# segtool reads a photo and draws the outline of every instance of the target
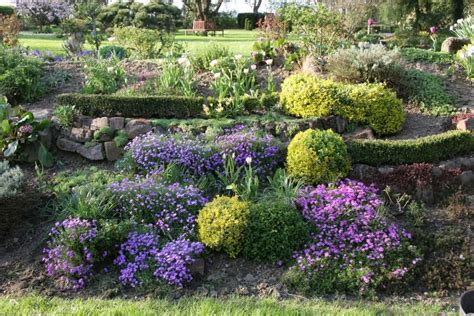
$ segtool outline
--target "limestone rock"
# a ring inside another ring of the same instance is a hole
[[[128,130],[135,126],[144,125],[151,125],[150,121],[146,119],[133,119],[129,121],[128,121],[126,125],[125,129]]]
[[[123,149],[117,146],[114,141],[104,142],[105,157],[106,155],[107,160],[111,161],[115,161],[121,158],[121,157],[123,153]]]
[[[455,37],[447,37],[443,42],[441,47],[441,51],[447,53],[453,54],[460,50],[462,47],[470,43],[470,39],[462,39]]]
[[[56,144],[56,145],[60,150],[70,152],[76,152],[77,150],[81,145],[81,144],[65,138],[58,138]]]
[[[79,146],[77,149],[77,153],[78,153],[85,158],[91,160],[102,160],[105,158],[104,155],[102,143],[90,146],[86,145]]]
[[[70,138],[75,141],[84,143],[91,140],[92,138],[92,133],[90,130],[82,128],[78,128],[74,127],[70,130]]]
[[[474,185],[474,172],[472,171],[464,171],[460,176],[461,183],[462,185],[467,187],[473,185]]]
[[[368,128],[357,128],[352,132],[346,135],[346,138],[349,139],[375,139],[374,133],[373,133],[372,129],[367,127]]]
[[[133,139],[138,136],[150,132],[152,129],[153,128],[149,125],[135,125],[137,126],[133,126],[130,128],[126,129],[128,134],[129,139]]]
[[[90,129],[93,130],[98,130],[102,128],[109,127],[108,118],[106,117],[100,117],[102,118],[98,118],[92,119],[90,126]]]
[[[109,119],[109,126],[114,130],[119,130],[124,128],[125,124],[125,119],[122,117],[113,117]]]

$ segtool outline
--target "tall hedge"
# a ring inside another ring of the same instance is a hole
[[[0,6],[0,15],[9,15],[7,16],[14,14],[14,12],[15,12],[13,7],[9,6]]]
[[[402,164],[423,163],[421,162],[429,163],[436,162],[452,158],[458,156],[474,152],[474,136],[469,132],[455,130],[436,135],[407,140],[353,140],[348,142],[348,151],[353,163],[361,163],[376,166],[384,164],[398,165]]]
[[[245,21],[247,18],[250,22],[250,25],[252,29],[256,28],[257,24],[260,20],[265,18],[265,14],[259,13],[239,13],[237,16],[237,21],[239,28],[244,29],[245,27]]]

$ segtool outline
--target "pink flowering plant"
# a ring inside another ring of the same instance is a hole
[[[383,202],[379,197],[375,188],[355,181],[345,180],[332,185],[321,185],[304,189],[297,200],[297,204],[304,218],[313,224],[314,231],[310,242],[306,244],[303,250],[295,254],[296,264],[289,272],[288,279],[290,283],[306,290],[321,293],[329,293],[340,292],[368,296],[373,295],[375,291],[408,280],[419,260],[417,248],[410,246],[411,234],[407,231],[388,221],[377,212],[378,208],[383,207]]]
[[[18,160],[27,159],[23,149],[30,144],[37,142],[39,142],[39,133],[48,127],[50,121],[46,120],[39,121],[35,119],[33,114],[18,107],[12,108],[4,97],[0,96],[0,156],[9,159],[16,159]],[[50,166],[52,163],[50,154],[45,147],[41,144],[38,156],[41,163],[46,166]]]

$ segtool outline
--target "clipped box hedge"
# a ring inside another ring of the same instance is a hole
[[[74,106],[80,112],[85,115],[94,116],[119,116],[130,117],[153,118],[173,118],[180,119],[197,117],[202,116],[203,104],[216,102],[213,98],[168,96],[126,96],[104,95],[78,94],[62,94],[57,97],[57,101],[58,105],[69,105]],[[260,98],[250,97],[243,97],[242,100],[246,109],[250,112],[263,108],[271,108],[276,104],[278,97],[275,95],[264,95]]]
[[[57,97],[57,101],[58,105],[69,105],[73,106],[84,115],[95,116],[116,116],[149,118],[153,117],[166,118],[182,118],[197,117],[201,113],[204,102],[203,98],[194,98],[170,96],[148,96],[144,97],[130,96],[99,95],[79,94],[62,94]]]
[[[417,163],[430,163],[448,159],[461,155],[470,153],[474,151],[474,137],[470,132],[453,130],[441,134],[407,140],[353,140],[348,142],[348,151],[352,159],[353,163],[361,163],[376,166],[387,164],[395,165]]]

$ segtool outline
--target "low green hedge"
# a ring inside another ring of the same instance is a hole
[[[96,116],[117,116],[132,117],[155,118],[177,118],[175,119],[198,117],[202,115],[203,104],[215,102],[212,98],[194,97],[164,96],[126,96],[104,95],[76,94],[62,94],[57,97],[57,104],[74,106],[80,112],[85,115]],[[278,99],[276,95],[264,95],[260,98],[248,97],[242,97],[245,108],[250,112],[263,108],[270,108],[274,106]]]
[[[444,133],[436,135],[407,140],[353,140],[348,142],[348,151],[353,163],[360,163],[377,166],[384,164],[390,164],[397,165],[401,164],[422,163],[420,162],[430,163],[452,158],[460,155],[467,154],[474,151],[474,137],[471,133],[463,131],[449,131]]]

